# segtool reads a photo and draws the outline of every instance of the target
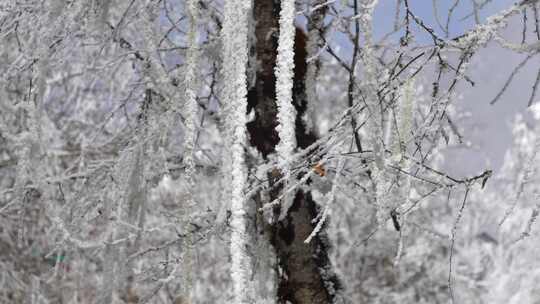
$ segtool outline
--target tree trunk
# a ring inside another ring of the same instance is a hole
[[[332,303],[336,301],[339,282],[332,270],[329,262],[326,236],[323,229],[309,244],[303,243],[315,227],[311,220],[316,216],[318,209],[309,192],[299,190],[295,195],[294,202],[285,219],[274,224],[260,223],[274,248],[278,261],[278,303],[290,302],[294,304],[309,303]],[[248,92],[248,111],[254,110],[255,119],[247,124],[251,145],[257,148],[265,158],[274,151],[280,137],[274,127],[277,127],[276,82],[274,71],[276,63],[280,5],[279,1],[265,0],[254,0],[254,13],[256,42],[254,48],[258,63],[255,84]],[[307,109],[304,79],[306,68],[306,36],[301,30],[297,30],[295,42],[295,73],[293,91],[293,102],[297,111],[296,124],[296,140],[299,148],[305,148],[316,141],[316,135],[306,128],[301,118]],[[276,189],[270,192],[270,200],[276,199],[281,189]]]

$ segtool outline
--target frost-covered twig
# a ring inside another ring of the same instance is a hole
[[[495,104],[506,90],[512,81],[514,77],[526,64],[533,56],[534,55],[528,55],[525,59],[520,62],[514,69],[508,78],[503,86],[499,91],[497,94],[490,103],[491,105]]]
[[[451,239],[450,248],[449,261],[448,284],[449,293],[453,304],[454,302],[454,291],[452,281],[453,260],[454,254],[454,249],[456,236],[459,223],[463,215],[463,212],[465,208],[468,196],[470,189],[467,185],[465,192],[463,200],[461,206],[459,210],[451,232]]]
[[[336,174],[333,180],[332,184],[332,188],[330,192],[329,197],[323,209],[322,213],[316,226],[310,234],[304,241],[305,244],[310,243],[313,238],[317,235],[322,228],[325,222],[331,211],[330,209],[335,199],[336,190],[338,186],[340,176],[345,165],[345,158],[339,158]]]
[[[537,202],[533,208],[531,212],[531,214],[527,222],[525,229],[516,240],[512,242],[512,246],[520,242],[525,239],[531,235],[532,227],[537,220],[538,217],[540,213],[540,204],[538,201],[540,198],[540,194],[539,196],[538,193],[535,195],[535,199]]]
[[[535,164],[540,146],[540,136],[537,131],[540,131],[540,125],[535,128],[536,134],[535,132],[536,137],[534,141],[534,144],[531,155],[529,155],[524,167],[524,171],[518,183],[516,193],[511,206],[507,209],[503,217],[499,223],[499,228],[504,224],[507,219],[511,216],[515,208],[520,201],[521,197],[525,190],[525,186],[530,182],[535,169]]]

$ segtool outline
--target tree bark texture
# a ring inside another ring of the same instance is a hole
[[[318,209],[309,192],[300,190],[295,194],[294,202],[285,219],[273,224],[262,222],[258,223],[273,246],[277,257],[278,289],[278,303],[308,304],[334,303],[340,285],[336,275],[332,272],[328,256],[328,243],[324,229],[308,244],[304,242],[314,228],[312,221],[317,214]],[[248,112],[254,110],[255,119],[247,124],[251,145],[257,148],[264,158],[274,152],[279,139],[278,132],[274,129],[277,125],[276,84],[274,69],[276,62],[278,38],[280,2],[271,0],[254,0],[254,12],[256,42],[253,48],[258,62],[255,83],[248,93]],[[304,79],[306,71],[306,36],[301,29],[297,29],[295,41],[295,69],[293,91],[293,102],[297,112],[296,123],[296,137],[298,148],[305,148],[315,142],[318,137],[311,131],[307,130],[301,117],[307,109]],[[277,198],[281,189],[273,189],[270,194],[270,200]],[[258,204],[266,203],[259,200]]]

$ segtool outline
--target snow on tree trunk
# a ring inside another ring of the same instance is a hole
[[[312,132],[313,130],[314,109],[313,105],[318,103],[318,96],[316,87],[318,72],[318,59],[323,50],[321,35],[319,32],[324,25],[324,19],[327,8],[325,6],[312,12],[308,21],[308,39],[306,49],[307,53],[307,57],[306,61],[307,65],[307,69],[305,78],[306,92],[306,96],[308,101],[306,112],[302,118],[308,132]],[[323,5],[327,0],[317,0],[313,2],[313,6]]]
[[[281,2],[281,7],[279,23],[280,27],[279,34],[277,59],[275,71],[276,75],[276,97],[278,111],[277,115],[278,125],[276,128],[279,134],[280,140],[276,148],[278,155],[286,166],[289,161],[295,147],[296,147],[295,128],[296,111],[292,103],[293,85],[295,26],[294,28],[295,5],[295,0],[285,0]]]
[[[368,122],[367,127],[368,137],[373,150],[375,161],[372,167],[372,174],[374,186],[374,193],[377,211],[376,216],[379,224],[384,223],[384,210],[387,206],[388,197],[387,193],[390,187],[385,171],[384,139],[383,112],[377,93],[378,83],[377,77],[376,60],[373,44],[373,27],[372,22],[374,9],[379,0],[366,0],[362,2],[360,17],[360,31],[364,38],[364,45],[362,49],[362,60],[364,64],[364,79],[362,85],[366,99],[366,103],[368,108],[367,119]]]
[[[296,146],[296,139],[295,128],[296,112],[292,98],[293,94],[294,62],[294,50],[295,34],[296,30],[294,25],[295,9],[295,0],[283,0],[281,6],[279,24],[280,25],[275,72],[276,76],[276,88],[277,120],[278,124],[276,127],[280,140],[276,148],[282,172],[286,181],[290,179],[290,165],[291,157]],[[281,212],[278,220],[282,220],[291,206],[294,198],[290,195],[285,195],[282,201]],[[285,182],[285,189],[289,183]]]
[[[248,35],[248,14],[251,8],[251,1],[235,0],[227,0],[225,4],[222,34],[223,52],[223,74],[225,78],[224,103],[230,105],[230,113],[232,132],[232,144],[229,148],[232,156],[231,173],[231,235],[230,250],[232,263],[231,268],[231,276],[233,283],[233,303],[252,303],[253,293],[250,284],[250,265],[249,256],[246,251],[248,244],[246,213],[244,190],[246,179],[246,174],[244,154],[244,146],[246,142],[246,128],[247,118],[246,114],[247,102],[247,90],[246,67],[248,59],[247,55],[248,47],[247,41]]]
[[[374,8],[377,4],[378,0],[365,0],[361,8],[361,12],[359,17],[361,26],[360,25],[361,32],[364,38],[364,44],[362,48],[362,58],[364,65],[364,75],[363,88],[365,89],[366,101],[368,106],[369,136],[374,152],[376,166],[380,171],[384,167],[383,132],[382,113],[377,92],[378,82],[377,78],[376,59],[374,52],[373,41],[373,28],[372,21]]]
[[[314,228],[313,220],[317,215],[317,206],[308,189],[299,190],[292,187],[285,189],[275,182],[282,177],[278,169],[267,172],[269,190],[259,194],[257,202],[260,208],[266,203],[281,199],[284,190],[290,192],[292,197],[292,205],[288,212],[273,210],[282,214],[284,218],[276,223],[269,223],[265,220],[257,224],[271,243],[276,254],[277,286],[277,303],[318,304],[338,302],[340,282],[332,271],[328,253],[328,245],[324,227],[314,235],[308,244],[304,243]],[[248,125],[251,143],[267,159],[269,154],[277,150],[279,136],[275,129],[278,124],[277,85],[275,70],[276,70],[279,40],[274,37],[274,29],[279,27],[281,1],[254,1],[255,34],[256,40],[254,47],[257,59],[256,82],[254,87],[249,90],[248,106],[254,110],[255,118]],[[296,29],[294,46],[293,105],[296,113],[295,122],[295,148],[305,149],[317,141],[317,137],[302,123],[302,118],[307,110],[307,104],[312,101],[306,99],[305,77],[306,69],[306,38],[302,30]]]
[[[416,99],[414,86],[415,82],[414,78],[410,78],[403,86],[401,90],[402,94],[399,99],[397,118],[397,133],[393,141],[392,147],[393,161],[397,164],[399,168],[405,172],[409,172],[411,167],[410,160],[405,158],[407,151],[407,145],[410,140],[413,129],[413,118],[415,106],[415,99]],[[393,212],[398,212],[394,214],[394,220],[398,221],[398,227],[400,227],[400,235],[398,247],[394,261],[394,265],[398,265],[400,261],[403,251],[404,242],[403,238],[406,220],[406,215],[404,211],[410,208],[411,202],[410,198],[411,184],[411,175],[406,175],[401,177],[399,190],[396,197],[394,198],[399,205]]]

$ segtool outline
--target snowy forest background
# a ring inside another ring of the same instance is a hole
[[[537,0],[359,0],[301,1],[183,0],[75,1],[63,0],[3,0],[0,9],[0,303],[332,303],[540,303],[539,198],[540,107],[538,98],[540,37]],[[296,258],[309,264],[313,273],[294,271]],[[266,132],[262,126],[270,114],[276,131]],[[264,77],[274,80],[270,96],[264,92]],[[275,46],[269,62],[261,44]],[[297,206],[297,197],[303,197],[306,205]],[[271,2],[270,15],[261,14]],[[307,277],[321,286],[301,281]],[[268,138],[280,139],[269,147]],[[299,216],[310,217],[300,225]],[[265,113],[263,102],[272,104]]]

